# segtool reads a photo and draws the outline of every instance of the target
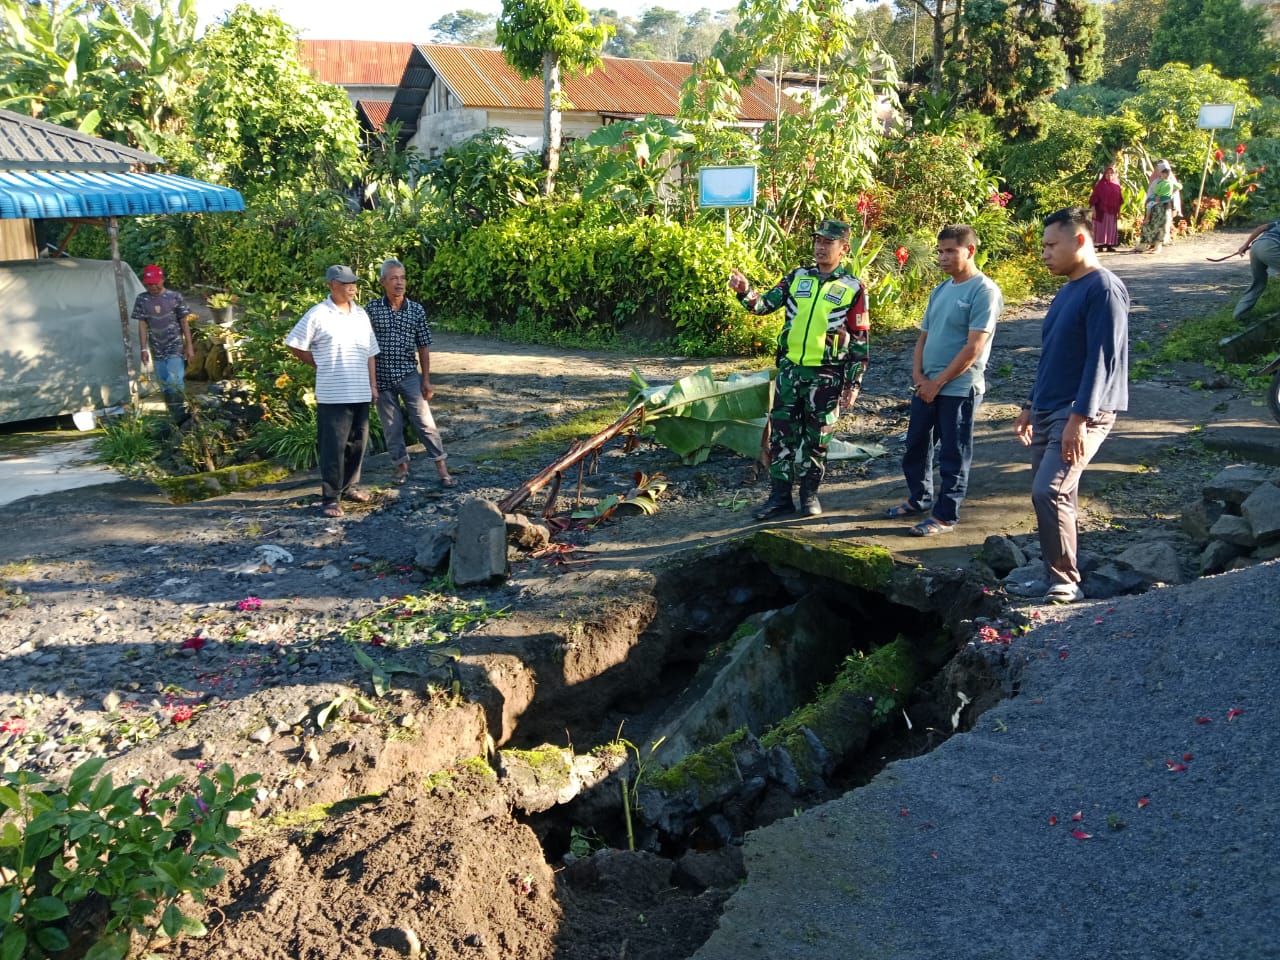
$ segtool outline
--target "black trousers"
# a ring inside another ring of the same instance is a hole
[[[369,431],[369,416],[370,402],[339,404],[317,404],[318,454],[322,488],[322,498],[327,503],[337,502],[342,494],[359,483]]]

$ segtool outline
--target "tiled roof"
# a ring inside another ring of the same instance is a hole
[[[674,116],[678,111],[681,86],[689,76],[693,64],[603,57],[601,65],[588,74],[574,73],[563,80],[563,91],[575,110],[610,114]],[[505,60],[500,50],[462,45],[421,44],[416,48],[428,65],[466,107],[543,110],[543,92],[541,79],[523,80]],[[763,121],[773,119],[775,87],[763,78],[757,76],[743,93],[740,120]],[[798,112],[800,107],[784,95],[782,100],[784,112]],[[416,62],[411,61],[407,81]]]
[[[415,44],[408,42],[361,41],[355,40],[300,40],[299,59],[321,81],[338,85],[359,86],[385,85],[395,88],[399,83]]]
[[[384,129],[391,104],[391,100],[367,100],[363,99],[356,102],[357,114],[362,127],[377,131]]]
[[[67,128],[31,118],[22,114],[0,109],[0,170],[127,171],[136,166],[161,164],[164,160],[157,156]]]

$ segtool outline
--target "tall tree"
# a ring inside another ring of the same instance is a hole
[[[685,26],[685,18],[677,11],[654,5],[643,12],[636,29],[637,50],[631,55],[644,59],[672,61],[676,59],[679,51],[681,34]]]
[[[504,0],[503,11],[497,22],[497,39],[509,64],[527,81],[541,74],[544,88],[543,165],[546,174],[543,184],[543,195],[551,195],[558,170],[561,142],[561,114],[565,102],[561,88],[561,70],[588,72],[600,63],[600,53],[610,34],[609,27],[592,25],[585,8],[576,0]]]
[[[1115,0],[1103,7],[1105,43],[1105,63],[1099,82],[1108,87],[1129,90],[1135,89],[1139,71],[1147,67],[1157,24],[1165,9],[1167,0]]]
[[[1067,60],[1067,72],[1069,81],[1074,84],[1089,84],[1101,75],[1104,40],[1102,16],[1098,6],[1093,0],[1057,0],[1053,5],[1053,22],[1057,29],[1060,44]]]
[[[345,188],[357,169],[359,153],[358,124],[351,104],[342,88],[318,81],[297,61],[297,33],[272,12],[260,12],[243,2],[202,38],[199,54],[201,73],[190,126],[206,165],[205,174],[246,192]]]
[[[1038,0],[969,0],[964,11],[964,44],[953,53],[946,66],[948,74],[958,86],[964,100],[983,113],[994,117],[1005,132],[1018,133],[1030,121],[1030,105],[1064,83],[1067,77],[1067,58],[1058,40],[1055,29]]]
[[[491,45],[495,40],[495,16],[471,9],[466,8],[441,16],[430,28],[439,42],[475,45]]]
[[[1153,38],[1149,63],[1154,68],[1173,62],[1185,63],[1193,67],[1208,64],[1225,76],[1244,79],[1254,84],[1264,84],[1274,76],[1277,64],[1277,48],[1266,39],[1268,17],[1260,7],[1243,5],[1242,0],[1168,0]]]
[[[911,10],[913,18],[918,14],[923,14],[926,19],[931,50],[930,63],[930,90],[935,94],[941,92],[943,84],[943,70],[946,59],[948,26],[954,33],[958,23],[957,13],[960,8],[960,0],[903,0],[903,6]]]

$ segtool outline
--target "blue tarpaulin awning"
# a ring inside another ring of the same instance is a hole
[[[244,211],[243,197],[233,189],[170,174],[136,173],[32,171],[0,171],[0,219],[66,219],[163,214]]]

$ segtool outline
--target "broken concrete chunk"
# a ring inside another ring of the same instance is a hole
[[[494,504],[484,500],[473,498],[464,502],[460,509],[450,562],[450,573],[455,586],[482,584],[507,576],[506,525],[503,515]]]

